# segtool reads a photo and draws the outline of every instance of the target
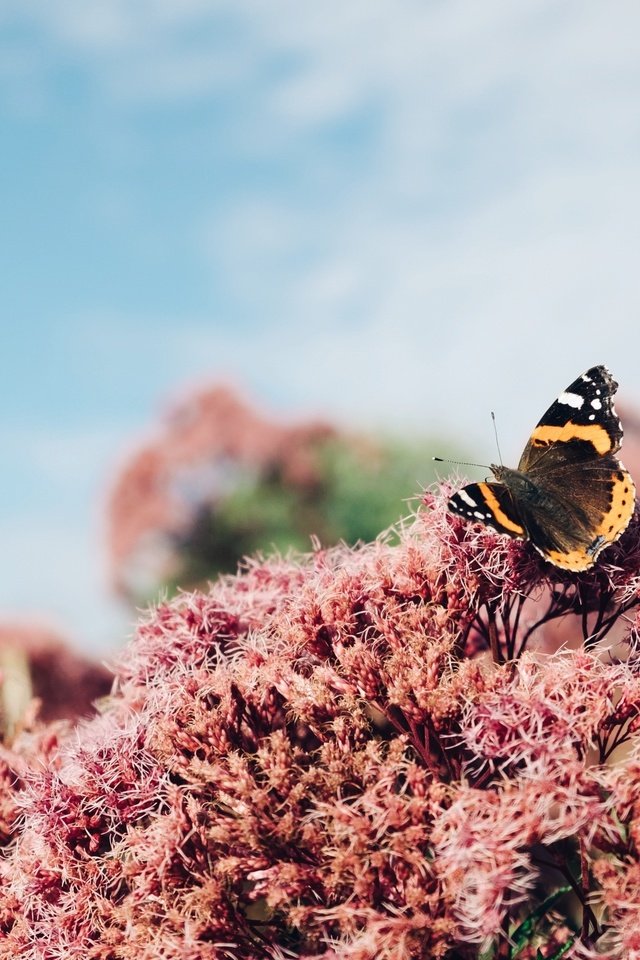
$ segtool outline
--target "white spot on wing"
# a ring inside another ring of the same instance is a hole
[[[591,401],[591,405],[594,409],[598,410],[602,408],[602,403],[600,399],[596,398]]]
[[[468,505],[476,508],[477,504],[465,490],[460,490],[457,495]]]
[[[486,515],[484,514],[480,511],[474,511],[474,516],[479,519],[482,520],[486,519]]]
[[[583,397],[578,394],[567,392],[563,392],[558,396],[557,402],[570,406],[577,409],[581,408],[584,402]]]

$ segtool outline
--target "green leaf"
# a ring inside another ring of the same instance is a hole
[[[523,948],[529,944],[534,933],[536,925],[554,904],[562,897],[573,889],[568,885],[559,888],[547,897],[511,934],[514,944],[510,952],[510,958],[512,960],[521,952]]]
[[[495,960],[495,950],[493,946],[479,954],[478,960]]]
[[[544,958],[540,949],[537,952],[536,960],[559,960],[569,950],[576,940],[576,937],[572,937],[569,941],[561,946],[550,958]]]

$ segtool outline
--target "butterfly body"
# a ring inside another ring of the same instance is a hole
[[[468,519],[480,521],[511,537],[529,540],[544,558],[560,568],[575,571],[588,569],[602,550],[619,538],[633,515],[635,504],[635,489],[632,479],[615,455],[622,440],[622,427],[613,407],[616,382],[605,366],[596,366],[576,379],[556,400],[535,427],[515,470],[501,465],[491,465],[495,480],[467,485],[451,497],[448,509]]]

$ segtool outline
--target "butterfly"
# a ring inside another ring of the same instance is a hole
[[[623,430],[612,404],[618,385],[606,367],[600,365],[590,368],[561,393],[533,429],[516,470],[500,465],[490,465],[495,481],[468,484],[453,495],[448,502],[448,510],[467,519],[483,523],[510,537],[528,540],[547,561],[564,570],[583,571],[592,566],[601,552],[618,539],[629,524],[635,508],[635,488],[632,478],[615,455],[620,448]]]

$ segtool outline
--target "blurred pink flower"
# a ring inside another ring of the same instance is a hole
[[[134,597],[175,576],[180,570],[179,541],[187,535],[203,510],[224,498],[243,476],[259,476],[277,468],[284,482],[301,489],[312,490],[320,481],[322,444],[337,435],[335,429],[324,423],[282,424],[259,414],[227,387],[213,386],[193,391],[169,411],[157,436],[134,453],[122,468],[112,489],[108,509],[108,548],[113,581],[118,591]]]
[[[34,697],[38,702],[38,718],[44,722],[66,718],[73,719],[93,713],[93,701],[109,692],[113,677],[105,666],[79,653],[59,634],[48,626],[27,622],[0,622],[0,688],[4,702],[0,714],[6,714],[8,685],[21,685],[20,697],[25,698],[27,703]],[[11,707],[12,712],[21,707],[19,703]],[[11,720],[19,722],[20,717],[14,715]]]

